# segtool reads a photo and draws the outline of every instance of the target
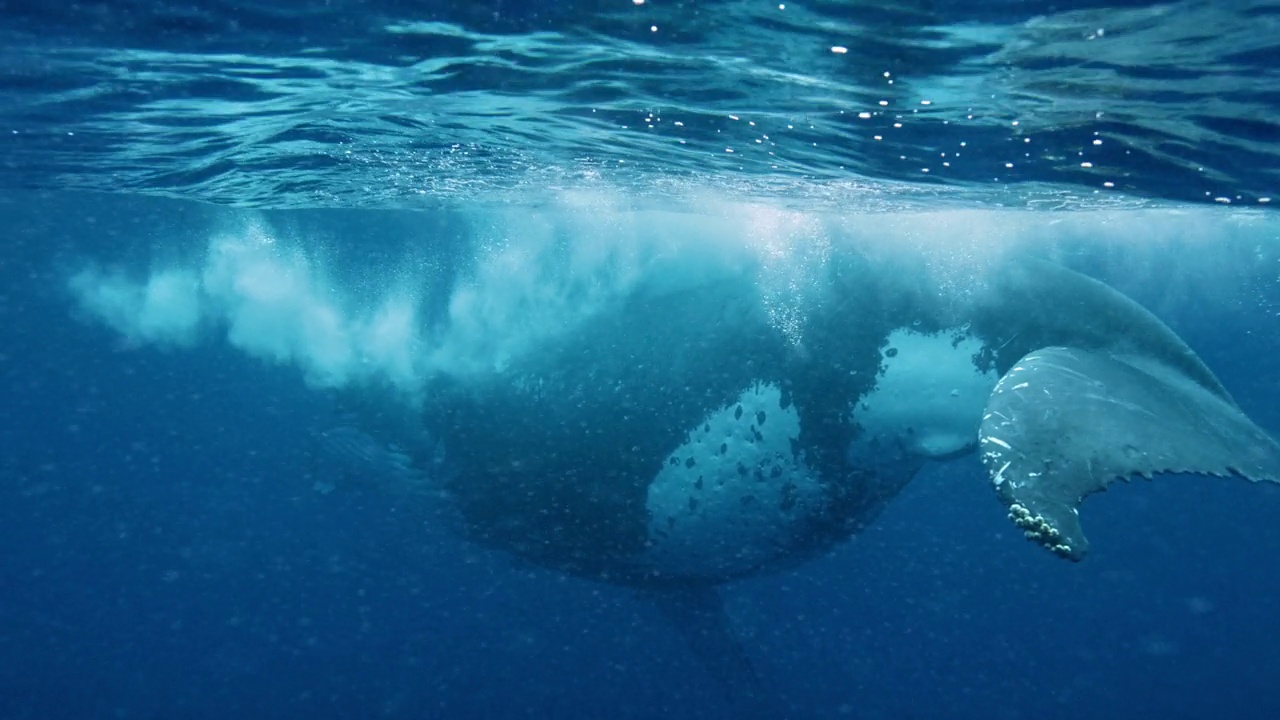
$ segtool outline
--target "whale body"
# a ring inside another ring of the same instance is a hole
[[[455,467],[450,488],[475,539],[539,564],[592,579],[647,588],[712,584],[793,565],[830,549],[866,526],[926,462],[979,452],[1000,500],[1027,537],[1061,556],[1079,561],[1089,548],[1076,513],[1081,499],[1115,481],[1167,472],[1238,475],[1255,480],[1280,481],[1280,447],[1242,413],[1210,370],[1176,334],[1144,308],[1100,282],[1047,261],[1022,257],[996,257],[972,283],[940,283],[928,262],[904,252],[884,256],[850,247],[830,257],[799,304],[799,322],[781,323],[749,273],[676,289],[640,286],[589,318],[487,371],[434,379],[422,416]]]
[[[745,714],[762,712],[760,683],[726,616],[715,586],[734,579],[791,567],[831,550],[868,525],[926,463],[978,453],[997,497],[1027,538],[1061,557],[1080,561],[1089,549],[1077,513],[1083,498],[1118,481],[1164,473],[1195,473],[1280,483],[1280,446],[1241,411],[1211,371],[1177,335],[1151,313],[1107,285],[1046,260],[996,253],[973,267],[944,269],[927,253],[848,246],[832,249],[783,302],[762,287],[755,269],[732,266],[692,283],[645,281],[491,365],[434,376],[424,389],[420,420],[451,468],[439,476],[471,539],[542,566],[593,580],[636,588],[654,600]]]

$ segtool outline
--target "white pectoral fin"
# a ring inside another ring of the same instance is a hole
[[[980,454],[999,496],[1009,508],[1010,519],[1025,531],[1026,536],[1058,555],[1074,560],[1082,559],[1088,548],[1076,509],[1085,496],[1105,488],[1114,481],[1163,473],[1192,473],[1219,476],[1237,475],[1256,481],[1280,482],[1280,446],[1228,399],[1179,372],[1153,361],[1073,348],[1052,347],[1038,350],[1018,362],[999,382],[990,397],[979,434]]]

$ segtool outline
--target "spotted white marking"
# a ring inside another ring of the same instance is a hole
[[[983,343],[972,336],[957,340],[961,330],[953,329],[935,333],[923,333],[910,329],[899,329],[891,333],[882,349],[883,369],[874,389],[853,406],[853,418],[863,430],[848,450],[849,463],[863,466],[884,461],[880,456],[890,450],[921,458],[944,458],[972,447],[978,439],[978,430],[987,400],[1000,378],[994,370],[979,371],[973,359],[983,348]]]
[[[682,445],[673,451],[648,489],[647,508],[649,513],[647,562],[663,572],[709,576],[732,574],[760,568],[787,555],[786,545],[800,523],[821,508],[825,494],[815,475],[791,450],[800,433],[799,417],[794,406],[782,407],[782,394],[775,385],[758,385],[743,392],[737,401],[715,412],[690,432]]]
[[[1000,446],[1006,449],[1011,449],[1011,446],[1009,444],[1002,440],[993,436],[988,436],[983,440],[991,442]]]

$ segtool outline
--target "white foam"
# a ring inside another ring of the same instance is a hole
[[[198,279],[192,273],[181,270],[160,270],[144,283],[136,283],[121,274],[89,267],[72,277],[69,284],[84,308],[132,340],[168,345],[189,345],[194,341],[203,313]]]
[[[218,233],[210,239],[205,255],[186,267],[160,269],[141,280],[90,266],[73,276],[68,285],[84,309],[132,340],[162,345],[191,345],[205,331],[221,333],[229,343],[256,358],[298,366],[314,385],[335,387],[366,380],[385,381],[412,391],[423,378],[416,357],[418,330],[416,301],[406,292],[390,292],[372,311],[363,311],[331,282],[313,257],[282,244],[262,225],[252,224],[235,232]]]
[[[433,373],[467,374],[501,369],[523,354],[553,343],[640,288],[647,293],[675,292],[730,276],[750,277],[760,289],[762,306],[777,327],[802,346],[808,307],[823,301],[825,266],[847,241],[868,253],[925,253],[928,281],[956,294],[981,286],[990,257],[1022,235],[1045,237],[1043,213],[955,212],[823,217],[768,205],[700,201],[700,214],[628,210],[625,200],[604,192],[567,194],[559,206],[542,209],[516,208],[501,214],[489,208],[477,216],[471,234],[448,243],[469,243],[475,254],[449,281],[451,294],[441,307],[421,307],[421,265],[408,258],[392,279],[368,278],[348,285],[327,271],[326,257],[311,238],[283,236],[261,219],[242,220],[213,232],[196,258],[125,273],[89,266],[70,279],[70,288],[86,311],[135,342],[174,346],[221,338],[257,358],[299,367],[310,383],[329,387],[376,381],[414,392]],[[1148,215],[1133,213],[1058,220],[1052,236],[1106,230],[1109,235],[1134,233]]]
[[[449,279],[454,289],[430,338],[416,289],[424,280],[407,257],[404,270],[389,282],[363,282],[372,291],[358,297],[326,270],[325,258],[308,238],[286,238],[257,217],[215,230],[199,256],[146,273],[107,271],[91,264],[70,278],[68,286],[84,310],[133,341],[164,346],[185,345],[219,337],[255,358],[299,367],[310,384],[335,388],[363,382],[389,383],[413,394],[433,372],[460,374],[498,370],[520,354],[551,344],[644,283],[649,290],[677,289],[750,266],[741,247],[741,224],[716,217],[693,217],[669,213],[621,213],[597,198],[575,198],[571,213],[492,215],[475,238],[476,256],[460,277]]]

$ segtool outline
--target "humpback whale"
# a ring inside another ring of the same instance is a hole
[[[1174,332],[1147,310],[1109,286],[1049,261],[1018,256],[995,259],[972,284],[938,284],[926,262],[898,253],[891,260],[850,249],[826,262],[817,290],[804,299],[801,331],[780,327],[750,274],[672,290],[641,286],[575,326],[489,370],[435,377],[427,391],[423,419],[454,467],[450,489],[476,539],[537,563],[585,577],[646,588],[720,582],[796,564],[846,539],[865,526],[926,462],[978,452],[1000,499],[1026,536],[1059,556],[1079,561],[1089,548],[1077,515],[1082,499],[1116,481],[1178,471],[1280,482],[1280,446],[1246,417],[1210,370]]]
[[[1250,420],[1187,344],[1153,314],[1107,285],[1047,260],[1006,254],[992,257],[961,282],[943,281],[927,256],[850,246],[836,249],[816,268],[786,313],[779,313],[753,273],[739,268],[685,286],[643,281],[597,310],[490,367],[435,375],[427,385],[421,418],[452,467],[445,480],[472,539],[537,564],[589,579],[630,586],[655,597],[716,676],[753,687],[747,658],[730,633],[714,586],[734,579],[786,568],[823,553],[865,528],[926,463],[977,453],[1010,519],[1029,540],[1064,558],[1080,561],[1089,549],[1077,512],[1083,498],[1116,482],[1163,473],[1192,473],[1280,483],[1280,446]]]

